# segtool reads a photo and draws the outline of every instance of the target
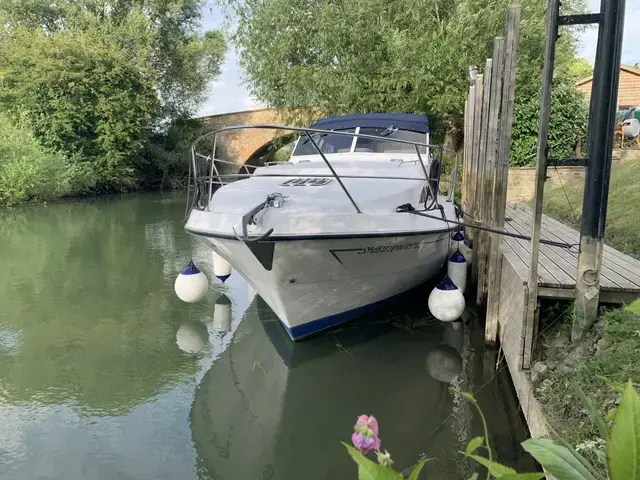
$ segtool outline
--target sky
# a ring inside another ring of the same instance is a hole
[[[254,109],[264,107],[256,99],[252,97],[243,82],[244,73],[238,62],[238,56],[235,48],[230,46],[221,69],[221,74],[215,81],[210,84],[206,94],[206,98],[198,112],[198,116],[210,115]],[[640,28],[636,28],[640,23],[640,0],[626,0],[626,6],[624,34],[622,56],[622,63],[632,65],[640,60]],[[597,38],[597,28],[591,28],[582,34],[578,51],[578,55],[594,63]],[[224,25],[224,17],[221,10],[210,5],[204,8],[202,27],[203,31],[220,28]],[[591,11],[596,12],[600,10],[600,0],[588,0]]]

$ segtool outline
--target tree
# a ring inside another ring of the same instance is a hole
[[[584,94],[576,89],[572,79],[560,76],[554,80],[552,91],[548,144],[549,157],[558,159],[574,157],[577,142],[580,138],[584,150],[587,145],[586,139],[588,115],[588,106]],[[512,141],[510,162],[511,166],[525,166],[534,164],[537,144],[537,134],[539,126],[540,98],[541,90],[537,94],[527,98],[520,97],[515,106],[515,116],[512,135]]]
[[[107,35],[102,35],[102,29],[47,34],[42,31],[18,28],[0,49],[0,62],[3,72],[3,84],[0,90],[0,100],[4,109],[15,117],[26,116],[35,134],[47,148],[63,152],[82,163],[89,163],[99,191],[132,187],[134,176],[129,163],[141,148],[156,112],[158,100],[154,86],[155,74],[139,57],[133,57]]]
[[[572,78],[576,80],[580,80],[589,77],[593,74],[593,66],[590,62],[583,58],[575,56],[569,66],[569,74]]]
[[[464,103],[468,86],[467,72],[470,64],[482,66],[491,53],[493,38],[503,32],[507,0],[398,0],[391,2],[380,0],[345,2],[322,0],[228,0],[237,20],[238,28],[235,36],[252,93],[268,105],[290,112],[312,107],[323,115],[359,112],[397,111],[429,114],[442,140],[445,129],[451,139],[461,131]],[[545,3],[538,0],[522,0],[522,30],[518,53],[517,97],[526,99],[539,92],[546,34]],[[557,46],[557,75],[568,75],[568,61],[573,57],[575,40],[569,35],[562,35]],[[566,10],[581,10],[584,5],[582,1],[564,2]]]
[[[144,57],[154,73],[163,115],[172,118],[190,115],[199,102],[207,84],[219,74],[226,47],[222,32],[215,30],[200,34],[199,30],[204,0],[58,0],[54,2],[43,0],[3,0],[0,4],[0,20],[5,30],[4,35],[10,35],[18,27],[24,27],[30,30],[41,30],[47,33],[62,32],[68,33],[81,30],[93,30],[103,25],[102,35],[122,36],[126,44],[122,45],[132,57]]]
[[[199,32],[203,0],[4,0],[0,6],[0,109],[13,121],[30,126],[41,143],[48,149],[64,153],[70,160],[75,171],[90,176],[96,191],[126,190],[137,186],[140,178],[148,185],[163,184],[168,171],[181,177],[188,164],[179,157],[185,153],[183,142],[166,142],[162,137],[176,121],[178,125],[191,115],[200,101],[208,83],[219,74],[226,47],[221,31]],[[140,154],[170,143],[180,149],[157,157],[140,159]],[[147,181],[153,174],[163,175],[162,179]]]

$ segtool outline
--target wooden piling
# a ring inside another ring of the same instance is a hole
[[[471,182],[473,166],[472,167],[473,157],[473,136],[475,113],[475,93],[476,87],[472,84],[469,88],[469,94],[466,107],[465,116],[466,117],[465,128],[464,161],[464,176],[463,181],[465,193],[463,195],[463,211],[470,212],[472,208],[472,192],[474,191],[475,185]]]
[[[504,53],[504,37],[495,37],[494,42],[491,66],[491,73],[488,109],[487,136],[484,161],[484,172],[480,189],[480,203],[482,208],[481,217],[485,225],[493,225],[492,207],[497,153],[499,121],[501,101]],[[487,232],[483,232],[475,249],[478,266],[478,282],[477,305],[482,304],[486,298],[488,282],[487,273],[488,255],[490,251],[491,236]]]
[[[531,254],[529,264],[528,301],[524,327],[525,341],[523,361],[523,368],[529,368],[531,361],[531,356],[536,330],[536,316],[538,292],[538,271],[544,186],[546,178],[548,134],[551,103],[551,92],[555,54],[555,47],[558,30],[559,0],[550,0],[547,12],[547,31],[546,50],[543,73],[543,82],[537,145],[536,176],[532,225]]]
[[[504,75],[500,113],[500,126],[492,204],[493,219],[492,228],[502,230],[504,229],[508,172],[514,111],[517,47],[520,35],[520,21],[521,11],[520,6],[510,6],[507,10],[507,19],[505,41],[504,66]],[[501,239],[497,233],[491,235],[488,269],[488,304],[485,331],[485,343],[492,345],[496,343],[498,330],[498,312],[502,261],[501,244]]]
[[[476,79],[474,104],[474,116],[472,138],[472,154],[470,178],[470,184],[474,187],[470,194],[470,208],[469,213],[471,217],[468,221],[475,225],[479,225],[478,217],[479,213],[478,196],[477,194],[480,165],[481,161],[480,156],[481,122],[482,116],[484,76],[480,73]],[[471,283],[477,283],[477,262],[473,262],[471,272]],[[472,229],[468,229],[466,235],[475,242],[479,232]]]

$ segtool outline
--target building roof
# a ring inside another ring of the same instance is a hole
[[[621,70],[635,75],[640,76],[640,69],[630,66],[622,64],[621,63],[620,68]],[[578,86],[584,85],[584,84],[588,83],[593,80],[593,75],[588,77],[587,77],[577,81],[576,84]]]
[[[420,115],[401,113],[374,113],[370,114],[360,114],[337,117],[325,118],[311,125],[311,128],[330,130],[340,130],[358,127],[383,128],[394,126],[401,129],[424,133],[429,133],[428,119],[426,116]]]

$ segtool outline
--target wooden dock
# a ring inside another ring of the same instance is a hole
[[[529,306],[529,263],[531,256],[531,242],[503,235],[501,246],[502,257],[500,287],[497,294],[489,296],[488,302],[496,304],[501,344],[509,364],[519,370],[530,368],[536,338],[538,334],[538,305]],[[554,219],[543,215],[541,239],[566,242],[577,246],[569,249],[541,244],[538,265],[538,281],[537,298],[575,299],[578,256],[579,232]],[[640,296],[640,261],[605,245],[600,282],[600,300],[606,303],[629,303]],[[524,235],[531,235],[533,213],[530,207],[523,205],[507,205],[504,229],[509,232]]]
[[[578,257],[579,232],[550,217],[543,216],[541,238],[546,240],[561,241],[577,245],[570,250],[541,244],[538,269],[539,281],[538,297],[548,298],[576,299],[576,277]],[[600,299],[606,303],[629,303],[640,296],[640,261],[604,245],[600,284],[601,290]],[[528,267],[530,256],[531,242],[503,236],[502,251],[505,259],[510,262],[524,281],[528,282]],[[530,236],[532,229],[532,209],[524,205],[506,205],[505,231]]]

